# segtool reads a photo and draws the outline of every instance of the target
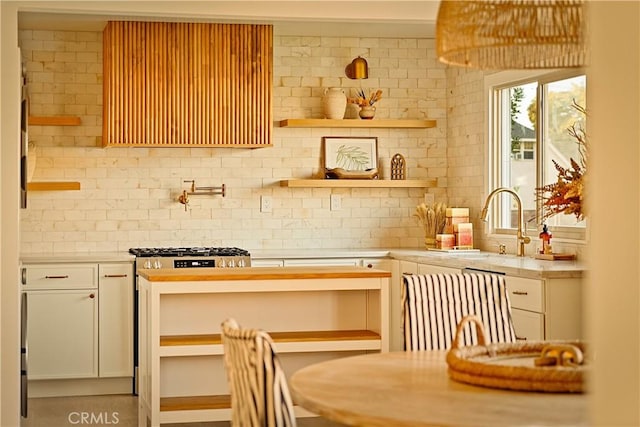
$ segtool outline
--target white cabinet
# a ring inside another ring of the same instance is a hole
[[[133,375],[133,288],[132,282],[134,277],[133,266],[130,262],[121,264],[99,264],[99,377],[125,377]]]
[[[27,325],[28,349],[28,380],[96,377],[98,373],[98,321],[97,288],[79,289],[44,290],[27,292],[28,321]]]
[[[584,339],[584,334],[582,328],[582,280],[578,278],[555,278],[533,279],[506,275],[505,280],[512,307],[512,317],[517,338],[521,340],[559,340]],[[393,287],[401,287],[402,273],[432,274],[437,273],[460,273],[461,269],[436,265],[419,263],[407,261],[399,261],[399,272],[397,282],[393,284],[390,295],[391,301],[390,323],[391,327],[390,344],[392,350],[401,349],[403,344],[402,325],[402,318],[393,310],[401,310],[400,296],[393,293]],[[393,333],[398,330],[402,331],[399,336]]]
[[[97,265],[85,265],[59,264],[31,266],[26,269],[24,288],[27,295],[28,380],[96,377],[98,373],[98,301]]]
[[[233,280],[233,270],[212,269],[212,273],[200,271],[193,274],[210,274],[214,276],[197,280],[191,275],[187,281],[154,281],[153,275],[162,275],[161,271],[139,276],[140,337],[139,344],[139,425],[146,426],[148,418],[152,427],[167,423],[230,420],[230,401],[222,356],[224,352],[220,336],[220,324],[226,318],[233,317],[243,326],[260,328],[269,332],[274,340],[286,375],[306,365],[328,359],[360,354],[371,351],[388,351],[388,303],[389,272],[350,267],[327,268],[323,267],[249,269],[241,280]]]
[[[23,289],[27,296],[27,329],[28,363],[27,376],[30,381],[29,392],[31,397],[65,395],[124,393],[132,391],[133,363],[133,311],[134,283],[133,262],[99,264],[95,263],[68,263],[24,264]],[[114,379],[107,383],[100,379]]]
[[[505,280],[512,307],[512,314],[516,335],[519,340],[560,340],[583,339],[584,335],[582,328],[582,281],[578,278],[556,278],[534,279],[506,275]]]

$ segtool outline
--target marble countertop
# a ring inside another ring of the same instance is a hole
[[[20,259],[23,264],[46,263],[72,263],[83,262],[102,263],[125,262],[134,262],[136,258],[127,251],[115,251],[113,252],[86,252],[78,253],[74,252],[26,254],[21,254]]]
[[[537,260],[530,256],[520,257],[513,255],[502,255],[491,252],[471,252],[449,253],[405,248],[389,249],[381,248],[379,249],[302,249],[260,250],[250,251],[253,259],[271,259],[284,258],[288,259],[323,258],[340,258],[344,257],[357,258],[372,258],[389,257],[394,259],[460,269],[471,268],[531,278],[581,277],[587,269],[585,264],[579,261],[555,261]]]
[[[579,261],[555,261],[539,260],[529,256],[521,257],[513,255],[502,255],[490,252],[447,253],[419,250],[398,249],[389,251],[389,256],[396,259],[453,268],[468,268],[501,273],[531,278],[581,278],[587,269],[585,264]]]
[[[252,259],[320,259],[343,258],[391,258],[399,260],[435,265],[452,268],[470,268],[533,278],[582,277],[587,268],[583,262],[577,261],[555,261],[537,260],[530,256],[520,257],[513,255],[501,255],[491,252],[447,253],[407,248],[332,249],[328,248],[314,249],[292,249],[250,250]],[[91,262],[103,263],[118,262],[134,262],[135,257],[127,252],[116,252],[55,253],[21,254],[22,264],[45,263],[58,263]]]

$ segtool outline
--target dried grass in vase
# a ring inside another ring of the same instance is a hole
[[[423,203],[417,206],[414,216],[417,217],[425,232],[425,244],[427,248],[435,248],[435,240],[436,234],[440,234],[444,228],[446,220],[446,203],[438,202],[433,205],[429,206]]]

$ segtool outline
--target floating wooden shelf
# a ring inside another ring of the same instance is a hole
[[[28,121],[28,125],[53,126],[77,126],[81,124],[81,120],[80,117],[74,116],[29,116]]]
[[[370,120],[352,119],[284,119],[279,122],[279,127],[294,127],[301,128],[305,127],[312,128],[432,128],[436,126],[436,120],[406,119],[374,119]]]
[[[376,180],[354,179],[290,179],[280,181],[280,187],[301,188],[428,188],[437,186],[437,179],[417,180]]]
[[[80,190],[80,182],[28,182],[27,185],[27,191],[67,191]]]
[[[160,412],[195,410],[218,409],[226,409],[231,407],[230,395],[211,395],[209,396],[195,396],[173,397],[166,397],[160,398]]]
[[[292,342],[331,341],[368,340],[380,340],[380,335],[372,331],[366,330],[336,330],[334,331],[305,331],[271,332],[269,333],[274,342],[279,343]],[[218,344],[222,344],[221,334],[200,334],[198,335],[173,335],[160,337],[160,346],[210,345]]]

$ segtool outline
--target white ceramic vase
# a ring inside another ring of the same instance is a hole
[[[342,119],[344,118],[347,102],[346,94],[339,88],[329,88],[324,90],[324,96],[322,101],[324,114],[325,118],[330,119]]]

